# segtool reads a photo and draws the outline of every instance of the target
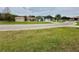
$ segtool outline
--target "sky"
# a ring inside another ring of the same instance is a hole
[[[24,16],[25,15],[29,15],[42,16],[50,15],[55,16],[57,14],[61,14],[63,16],[79,16],[79,7],[9,7],[10,12],[13,14]],[[1,13],[4,12],[5,7],[0,7],[0,11]]]

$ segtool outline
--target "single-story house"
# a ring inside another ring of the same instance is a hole
[[[72,17],[72,20],[75,21],[79,21],[79,16],[75,16],[77,17]]]
[[[25,17],[21,16],[17,16],[16,18],[15,16],[15,21],[18,22],[24,22],[25,21]]]
[[[36,16],[36,21],[44,21],[44,17],[42,16]]]
[[[19,22],[30,21],[36,21],[36,17],[34,16],[17,16],[16,18],[15,16],[15,21]]]
[[[36,17],[34,16],[27,16],[27,20],[25,21],[36,21]]]
[[[38,17],[32,16],[17,16],[16,18],[15,16],[15,21],[19,22],[30,21],[40,21],[49,22],[53,20],[53,17],[51,16],[36,16]]]
[[[44,19],[45,22],[49,22],[53,20],[53,17],[51,16],[45,16]]]

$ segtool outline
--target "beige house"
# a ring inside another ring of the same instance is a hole
[[[76,17],[71,17],[71,19],[69,20],[75,21],[79,21],[79,16],[74,16]]]
[[[27,21],[36,21],[36,17],[34,16],[27,16]]]
[[[24,22],[25,20],[26,19],[22,16],[17,16],[19,17],[15,17],[15,21],[18,22]]]

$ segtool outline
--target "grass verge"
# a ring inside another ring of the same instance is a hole
[[[37,52],[35,51],[41,52],[39,51],[43,52],[56,51],[60,52],[58,51],[79,51],[79,29],[77,28],[54,28],[52,29],[48,29],[34,30],[30,30],[16,31],[0,31],[0,51],[7,51],[5,52],[9,51],[8,52],[12,51],[13,52],[18,51],[16,52],[21,51],[19,52],[25,51],[34,52],[32,51]]]
[[[77,25],[79,25],[79,22],[77,22]]]
[[[49,24],[51,22],[37,22],[33,21],[29,22],[7,22],[3,21],[5,22],[0,22],[0,24]]]

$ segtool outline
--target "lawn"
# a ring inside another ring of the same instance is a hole
[[[79,25],[79,22],[77,22],[77,25]]]
[[[18,53],[18,51],[23,52],[23,51],[34,52],[32,51],[37,52],[35,51],[41,52],[39,51],[44,52],[48,52],[55,51],[53,52],[58,51],[58,52],[61,51],[79,51],[79,28],[51,28],[53,29],[48,29],[34,30],[28,30],[14,31],[0,31],[0,51],[7,51],[5,52],[9,51],[8,52],[12,51],[13,52],[17,51]]]
[[[5,22],[0,21],[0,24],[49,24],[51,22],[38,22],[34,21],[28,22],[9,22],[3,21]]]

